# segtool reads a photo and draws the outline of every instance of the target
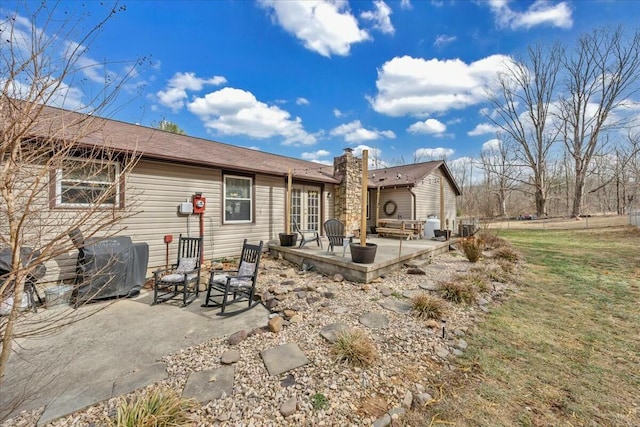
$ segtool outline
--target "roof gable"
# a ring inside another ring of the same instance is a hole
[[[368,172],[369,182],[370,186],[383,188],[391,186],[404,185],[415,185],[438,169],[442,169],[442,173],[451,183],[457,195],[461,195],[462,193],[452,174],[444,161],[428,161],[430,162],[415,163],[370,170]]]

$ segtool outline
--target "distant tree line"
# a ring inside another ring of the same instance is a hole
[[[580,36],[572,50],[557,42],[549,46],[538,44],[529,47],[525,55],[508,64],[487,91],[491,108],[486,110],[486,118],[497,128],[495,144],[484,149],[479,160],[462,161],[451,167],[464,193],[459,203],[461,215],[508,216],[529,212],[538,216],[579,216],[585,214],[605,212],[625,213],[640,206],[640,104],[634,99],[640,88],[640,31],[628,35],[622,27],[602,27]]]

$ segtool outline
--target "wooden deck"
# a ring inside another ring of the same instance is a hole
[[[456,239],[445,241],[423,239],[411,240],[396,239],[379,237],[367,237],[367,243],[374,243],[378,245],[375,262],[371,264],[359,264],[352,262],[349,248],[347,247],[345,256],[342,258],[342,247],[336,248],[334,253],[327,253],[328,241],[323,237],[323,249],[319,248],[315,243],[308,243],[301,250],[296,247],[283,247],[276,244],[269,244],[270,251],[275,254],[280,254],[285,259],[301,266],[303,263],[313,265],[314,270],[327,275],[332,275],[339,273],[347,280],[363,283],[367,283],[389,272],[397,269],[410,262],[423,262],[438,254],[447,253],[451,244],[455,243]]]

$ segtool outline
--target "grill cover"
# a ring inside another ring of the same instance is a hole
[[[124,236],[118,236],[104,239],[88,240],[78,254],[77,281],[78,285],[77,294],[77,300],[81,301],[126,296],[133,296],[138,294],[145,281],[149,252],[147,243],[139,243],[133,244],[130,237]]]

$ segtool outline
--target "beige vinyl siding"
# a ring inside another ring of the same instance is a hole
[[[450,181],[443,175],[440,169],[438,169],[418,183],[413,191],[416,195],[416,218],[425,220],[432,215],[440,218],[440,186],[439,179],[444,179],[444,195],[445,211],[444,220],[449,219],[449,229],[454,230],[456,218],[456,197],[454,188]]]
[[[205,262],[226,257],[234,257],[240,254],[243,238],[253,242],[275,239],[284,226],[284,202],[285,192],[283,178],[258,175],[253,177],[253,222],[244,224],[223,224],[223,217],[222,170],[143,161],[135,169],[127,181],[127,189],[137,193],[135,199],[127,195],[127,204],[133,203],[138,204],[140,212],[132,218],[126,221],[126,233],[136,242],[147,242],[150,247],[149,269],[152,269],[165,264],[165,245],[162,237],[167,234],[173,235],[174,241],[169,247],[169,262],[175,262],[178,237],[180,233],[194,237],[199,236],[199,215],[184,215],[177,213],[180,202],[191,201],[191,196],[196,192],[202,192],[207,202],[204,217],[204,254]]]

